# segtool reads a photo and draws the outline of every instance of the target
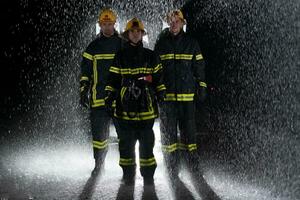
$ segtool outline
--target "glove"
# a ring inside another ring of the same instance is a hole
[[[84,88],[80,93],[80,103],[83,107],[88,108],[90,107],[90,97],[88,88]]]
[[[196,101],[203,103],[205,100],[207,96],[208,92],[207,93],[207,88],[206,83],[202,82],[201,81],[197,89],[196,94]]]
[[[111,91],[107,91],[107,93],[105,99],[105,108],[108,114],[111,116],[113,115],[113,111],[114,111],[112,106],[113,102],[115,99],[114,93]]]
[[[159,104],[163,103],[165,98],[166,98],[166,91],[164,90],[157,92],[156,97],[157,101]]]
[[[197,91],[197,95],[198,101],[203,102],[204,102],[207,96],[207,88],[205,87],[199,87],[199,89]]]

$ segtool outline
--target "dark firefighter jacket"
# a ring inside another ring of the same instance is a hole
[[[113,64],[110,68],[110,73],[108,83],[105,89],[116,94],[116,102],[114,116],[126,120],[144,120],[153,119],[158,116],[157,105],[154,95],[158,92],[163,92],[166,88],[162,81],[162,66],[159,61],[159,57],[155,55],[153,51],[143,47],[142,42],[138,46],[134,46],[127,44],[126,47],[117,53]],[[144,77],[152,77],[152,82],[145,81]]]
[[[182,30],[177,36],[172,36],[167,28],[166,30],[165,28],[159,36],[155,46],[155,52],[160,56],[163,67],[164,75],[164,82],[167,89],[165,101],[193,101],[194,95],[196,90],[198,86],[206,87],[204,69],[205,66],[203,57],[201,53],[200,48],[197,41],[191,37]]]
[[[81,65],[80,89],[82,92],[85,88],[83,87],[89,87],[91,94],[91,107],[93,108],[103,106],[105,105],[104,99],[105,97],[105,87],[107,79],[109,72],[109,68],[113,61],[116,52],[121,48],[122,44],[122,40],[117,33],[110,37],[105,37],[101,32],[98,37],[90,43],[84,52]]]

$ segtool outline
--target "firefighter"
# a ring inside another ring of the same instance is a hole
[[[189,167],[195,166],[197,145],[196,142],[196,129],[194,107],[194,101],[197,99],[203,101],[206,95],[206,87],[204,69],[205,66],[203,57],[201,53],[200,48],[196,40],[189,36],[183,29],[186,22],[182,13],[180,10],[174,10],[167,15],[167,20],[169,27],[163,30],[158,37],[155,46],[155,52],[160,56],[163,67],[164,82],[166,87],[166,97],[160,107],[160,124],[162,148],[165,162],[168,170],[171,176],[178,177],[180,157],[182,155],[187,158]],[[178,137],[177,126],[179,127],[180,137]]]
[[[125,184],[130,184],[134,183],[136,167],[135,150],[135,144],[139,140],[139,154],[140,172],[143,177],[145,185],[149,184],[153,184],[153,177],[157,164],[153,153],[154,141],[154,134],[153,129],[154,121],[158,116],[158,112],[157,101],[163,100],[165,89],[161,75],[162,67],[159,61],[159,57],[155,55],[153,51],[143,47],[142,37],[146,34],[142,21],[137,18],[134,18],[128,21],[123,35],[128,41],[124,48],[116,54],[113,65],[110,68],[110,73],[108,83],[105,89],[107,93],[106,103],[112,107],[112,102],[115,100],[114,116],[117,120],[119,128],[118,130],[120,159],[119,164],[123,171],[123,180]]]
[[[90,109],[90,116],[93,150],[95,162],[95,167],[92,174],[98,174],[103,166],[105,157],[107,152],[108,139],[109,133],[110,117],[106,111],[104,98],[105,96],[105,88],[110,67],[114,58],[115,54],[122,46],[122,40],[118,33],[114,27],[117,18],[115,13],[110,9],[103,9],[100,13],[98,22],[101,29],[100,33],[97,36],[88,46],[84,52],[82,58],[81,66],[80,89],[80,102],[82,106]]]

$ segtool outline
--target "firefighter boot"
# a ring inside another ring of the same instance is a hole
[[[144,184],[145,185],[154,185],[154,178],[151,176],[147,177],[147,176],[143,178]]]
[[[185,151],[186,155],[185,157],[187,158],[186,163],[187,161],[187,166],[190,172],[193,176],[201,175],[201,177],[203,173],[200,165],[200,159],[196,152],[186,152]]]
[[[122,167],[123,171],[123,175],[122,180],[124,184],[129,185],[133,185],[135,181],[136,167],[134,166],[125,166],[127,167]]]
[[[96,160],[95,158],[95,166],[92,172],[93,177],[94,176],[98,176],[97,175],[101,174],[101,173],[104,169],[104,162],[101,158],[97,158]]]
[[[166,164],[167,171],[171,180],[177,180],[178,178],[179,170],[180,160],[179,155],[177,151],[170,153],[164,155],[165,164]]]
[[[106,156],[107,151],[100,151],[102,152],[98,152],[94,155],[95,163],[94,170],[93,168],[92,175],[95,176],[100,175],[104,169],[104,160]]]
[[[154,185],[154,178],[153,178],[156,167],[156,165],[154,165],[143,169],[141,169],[141,175],[143,176],[144,184],[145,185]]]

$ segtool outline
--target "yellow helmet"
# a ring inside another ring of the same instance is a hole
[[[169,22],[172,17],[177,16],[185,23],[186,21],[184,17],[182,12],[180,11],[182,10],[174,10],[170,12],[167,14],[167,22]]]
[[[142,21],[137,18],[133,18],[127,22],[126,27],[124,32],[126,32],[130,30],[130,29],[134,29],[135,28],[139,29],[144,32],[145,32],[144,26],[142,22]]]
[[[117,16],[116,15],[111,9],[103,9],[100,13],[99,18],[99,22],[111,22],[115,23],[116,21]]]

